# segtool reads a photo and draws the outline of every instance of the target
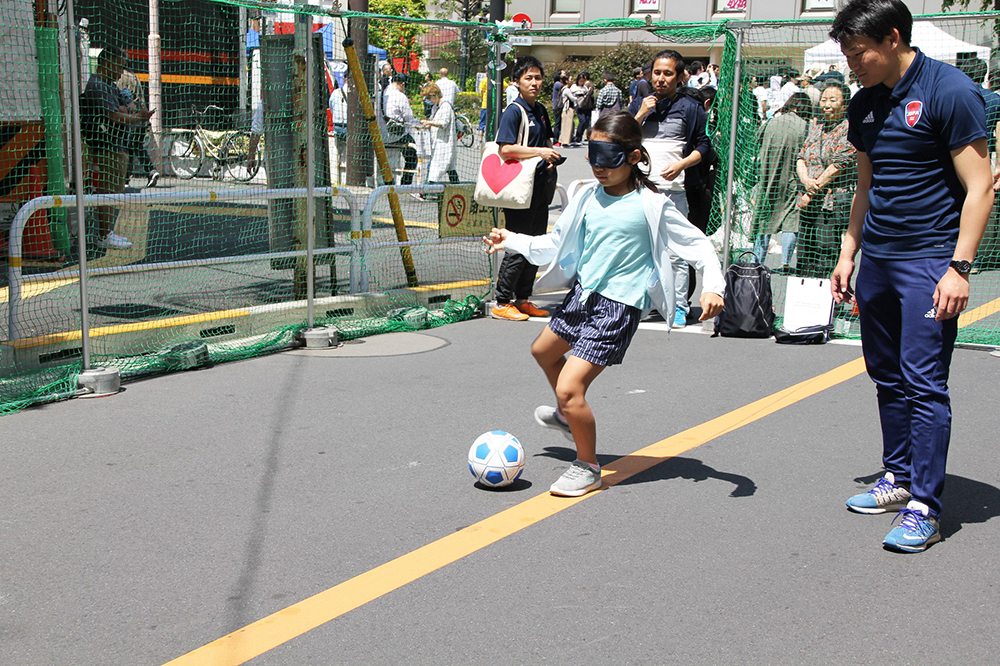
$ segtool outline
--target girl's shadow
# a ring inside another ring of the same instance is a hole
[[[734,484],[730,497],[746,497],[754,495],[757,488],[752,479],[741,475],[718,471],[697,459],[682,457],[673,457],[664,459],[641,456],[631,456],[629,457],[649,460],[652,464],[649,468],[617,483],[621,486],[682,478],[696,482],[715,479]],[[573,461],[577,454],[573,448],[549,446],[536,456],[553,458],[566,461]],[[613,455],[598,455],[598,463],[603,467],[620,458]],[[651,462],[655,460],[663,462]]]

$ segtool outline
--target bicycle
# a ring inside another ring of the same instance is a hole
[[[468,118],[462,114],[456,114],[455,120],[456,138],[459,144],[465,147],[472,147],[475,140],[475,127],[470,123]]]
[[[259,169],[260,159],[251,169],[247,168],[250,140],[250,132],[246,130],[232,130],[219,132],[206,130],[202,125],[202,119],[211,109],[225,113],[224,109],[215,105],[208,105],[200,112],[193,104],[191,110],[196,119],[194,129],[175,129],[171,131],[173,137],[168,156],[170,165],[176,177],[186,180],[191,179],[201,172],[206,159],[214,160],[215,164],[211,170],[212,179],[222,180],[226,173],[235,180],[245,182],[253,178]]]

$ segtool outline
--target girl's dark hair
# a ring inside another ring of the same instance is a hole
[[[850,38],[859,36],[866,37],[880,43],[890,34],[893,28],[898,29],[902,43],[909,46],[912,32],[912,14],[902,0],[851,0],[838,11],[828,35],[836,41],[841,43]]]
[[[511,75],[511,80],[518,81],[527,71],[533,67],[538,68],[541,75],[544,77],[544,69],[541,62],[535,57],[530,55],[518,57],[514,64]]]
[[[656,193],[657,189],[649,178],[649,171],[651,164],[650,156],[647,151],[642,145],[643,136],[641,126],[629,112],[621,111],[602,115],[592,127],[592,131],[606,134],[611,142],[618,144],[629,154],[635,150],[641,150],[640,162],[631,166],[632,176],[635,186],[640,190],[644,185]],[[647,165],[645,173],[639,165],[644,163]]]

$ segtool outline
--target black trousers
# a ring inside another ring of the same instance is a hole
[[[400,185],[408,185],[412,184],[418,161],[418,154],[411,144],[415,141],[411,135],[406,134],[397,141],[386,145],[387,148],[399,150],[404,160],[403,172],[400,178]]]
[[[842,236],[847,228],[850,210],[840,199],[836,200],[834,210],[822,209],[822,197],[819,202],[814,202],[801,213],[797,250],[798,256],[795,274],[803,277],[828,278],[835,268],[839,258]]]
[[[129,137],[126,146],[127,151],[129,155],[129,165],[126,173],[131,175],[134,165],[137,163],[142,174],[147,176],[156,170],[144,145],[145,135],[145,130],[140,134],[136,133]]]
[[[577,116],[579,119],[579,124],[578,124],[573,137],[573,142],[577,143],[581,143],[583,140],[585,132],[591,128],[591,119],[592,111],[577,111]]]
[[[551,169],[536,175],[530,208],[524,209],[504,209],[507,230],[514,232],[535,236],[546,234],[548,222],[548,208],[555,191],[556,174],[555,169]],[[517,300],[527,299],[531,296],[538,267],[530,262],[522,255],[508,251],[500,265],[496,291],[497,304],[505,304]]]

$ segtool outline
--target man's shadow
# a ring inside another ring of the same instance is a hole
[[[991,519],[1000,515],[1000,489],[988,484],[961,476],[946,474],[945,488],[942,498],[943,511],[941,525],[941,534],[944,539],[957,533],[967,524],[984,523]],[[864,485],[871,485],[883,476],[884,472],[878,472],[870,475],[855,478],[854,481]]]
[[[643,456],[633,456],[628,457],[649,460],[652,466],[623,480],[615,485],[621,486],[682,478],[696,482],[715,479],[734,484],[729,497],[747,497],[755,494],[757,487],[750,477],[719,471],[696,459],[683,457],[671,457],[656,463],[651,462],[662,459]],[[536,454],[536,457],[548,457],[566,461],[573,461],[576,457],[575,449],[551,446],[545,448],[542,453]],[[603,467],[620,458],[620,456],[598,454],[598,463]]]

